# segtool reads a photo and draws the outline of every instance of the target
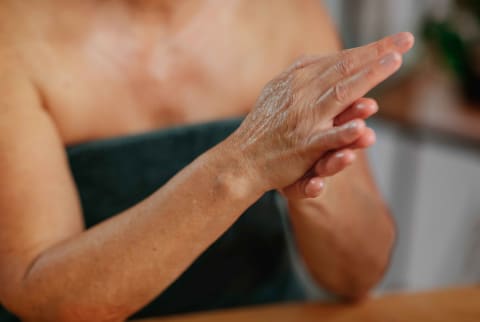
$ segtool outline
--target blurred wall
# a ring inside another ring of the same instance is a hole
[[[459,284],[480,282],[480,145],[464,145],[461,141],[447,139],[424,132],[413,132],[392,122],[378,118],[369,124],[377,131],[378,143],[369,151],[377,181],[393,212],[398,227],[399,235],[391,267],[380,289],[384,291],[403,289],[416,289],[435,288]],[[416,53],[407,55],[407,64],[415,64],[421,51],[421,42],[418,35],[421,19],[427,12],[438,17],[446,16],[450,7],[450,0],[331,0],[326,2],[341,31],[346,47],[358,46],[395,32],[408,30],[417,34]],[[436,104],[439,102],[431,101],[418,104]]]
[[[443,137],[420,132],[416,133],[390,122],[378,118],[369,124],[376,130],[378,142],[369,152],[372,166],[379,185],[394,215],[398,230],[398,239],[391,267],[380,289],[384,291],[404,289],[428,289],[463,284],[480,283],[480,146],[465,145],[455,140],[447,140]]]
[[[389,34],[395,33],[401,31],[410,31],[414,32],[418,31],[420,21],[426,13],[440,18],[445,16],[450,9],[451,4],[451,0],[345,0],[324,0],[325,5],[328,7],[338,26],[347,47],[357,46],[377,39]]]

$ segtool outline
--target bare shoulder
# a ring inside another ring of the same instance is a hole
[[[42,109],[41,97],[29,75],[27,69],[14,51],[0,47],[0,113],[1,117],[0,124],[0,132],[7,125],[16,126],[12,122],[12,116],[14,120],[18,114],[25,114],[31,111]]]
[[[63,238],[64,232],[75,233],[82,230],[81,213],[74,186],[68,171],[68,166],[62,143],[52,120],[43,107],[41,96],[31,75],[25,55],[26,47],[21,47],[25,40],[21,34],[5,35],[5,30],[10,30],[17,23],[7,22],[0,17],[0,172],[1,181],[0,190],[0,262],[9,264],[0,266],[0,301],[5,301],[9,294],[17,294],[18,287],[26,268],[42,249]],[[65,222],[65,226],[57,230],[52,223]],[[58,211],[58,200],[65,207],[66,211]],[[0,1],[2,10],[6,9],[4,2]],[[57,200],[52,203],[52,196],[56,196]],[[0,15],[4,16],[6,11],[2,11]]]
[[[21,100],[20,101],[36,99],[35,87],[29,75],[29,60],[27,57],[29,43],[29,38],[25,29],[24,17],[20,12],[21,10],[15,2],[8,0],[0,1],[0,95],[0,108],[4,110],[10,106],[9,102]],[[17,106],[24,106],[21,104],[14,104]],[[28,104],[29,107],[36,104]]]
[[[15,142],[21,136],[28,135],[28,131],[19,130],[24,128],[23,124],[37,116],[39,112],[43,114],[43,108],[41,96],[38,91],[29,69],[29,64],[26,54],[26,49],[22,48],[22,44],[26,42],[24,37],[19,30],[15,28],[15,24],[14,19],[4,19],[0,17],[0,108],[0,149],[9,151],[12,146],[8,141]],[[2,10],[0,16],[4,16],[5,3],[1,2]],[[30,124],[34,127],[42,125],[36,124]]]

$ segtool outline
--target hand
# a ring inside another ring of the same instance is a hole
[[[291,185],[279,191],[289,200],[309,198],[316,198],[323,192],[326,182],[324,178],[332,176],[340,172],[353,163],[356,158],[355,149],[364,149],[369,147],[374,144],[376,139],[374,130],[366,129],[360,138],[350,146],[341,148],[341,149],[329,152],[320,159],[316,163],[304,176]],[[375,100],[367,98],[361,98],[354,103],[338,116],[334,119],[334,125],[337,126],[345,124],[350,121],[358,118],[367,119],[378,111],[378,105]]]
[[[312,57],[299,60],[285,72],[271,82],[265,87],[254,108],[231,138],[236,148],[265,190],[282,188],[291,184],[304,175],[313,165],[330,151],[353,146],[368,130],[362,120],[355,120],[342,126],[334,126],[335,121],[353,103],[382,81],[399,69],[402,59],[401,55],[413,46],[413,37],[408,33],[402,33],[371,44],[324,57]]]

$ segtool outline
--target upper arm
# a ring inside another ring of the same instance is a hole
[[[82,231],[83,227],[80,204],[69,170],[64,148],[51,117],[42,107],[41,99],[34,86],[20,67],[13,59],[0,59],[0,232],[0,294],[0,301],[5,301],[6,294],[17,289],[21,280],[34,259],[49,247]]]

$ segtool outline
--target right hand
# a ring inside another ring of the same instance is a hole
[[[365,46],[343,51],[329,56],[304,58],[299,60],[278,77],[269,82],[263,90],[254,108],[230,138],[238,152],[243,156],[243,160],[251,169],[264,190],[279,189],[290,185],[300,178],[319,160],[328,152],[346,147],[360,139],[367,129],[363,120],[358,119],[341,126],[334,127],[334,120],[353,103],[400,68],[402,61],[402,54],[408,51],[413,45],[413,36],[408,33],[400,33]]]

